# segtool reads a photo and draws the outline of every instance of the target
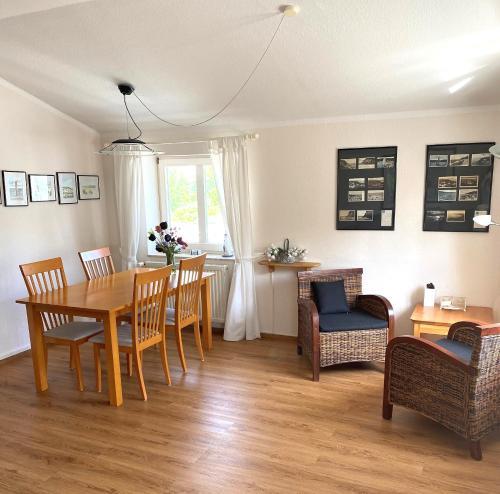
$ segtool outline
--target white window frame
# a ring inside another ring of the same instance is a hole
[[[159,194],[161,218],[165,218],[169,225],[171,225],[171,215],[167,195],[168,185],[167,168],[174,166],[196,166],[197,193],[198,213],[198,228],[201,241],[197,243],[187,241],[189,245],[188,249],[200,249],[206,252],[211,253],[220,254],[223,249],[223,237],[220,244],[208,243],[207,238],[207,218],[205,194],[204,166],[212,166],[211,156],[201,157],[198,156],[194,157],[187,156],[185,157],[169,157],[159,158],[158,163]]]

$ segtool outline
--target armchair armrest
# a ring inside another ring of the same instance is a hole
[[[442,347],[431,341],[412,336],[400,336],[392,339],[392,340],[388,345],[386,352],[386,372],[390,368],[392,355],[396,348],[403,346],[411,347],[419,354],[427,353],[429,355],[429,359],[439,359],[448,364],[455,367],[460,370],[469,373],[474,373],[473,367],[459,359],[456,355]]]
[[[358,295],[356,301],[356,307],[365,311],[376,317],[387,320],[388,324],[388,340],[390,341],[394,338],[395,320],[394,311],[392,305],[387,298],[379,295]]]

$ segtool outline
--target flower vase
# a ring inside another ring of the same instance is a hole
[[[167,251],[166,253],[167,261],[166,265],[172,265],[172,271],[175,271],[175,255],[173,252]]]

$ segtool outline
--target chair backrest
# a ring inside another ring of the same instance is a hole
[[[181,326],[187,324],[198,316],[198,312],[202,277],[207,254],[204,254],[199,256],[187,259],[182,259],[179,265],[175,305],[175,313],[176,323]]]
[[[82,252],[78,252],[87,280],[95,279],[101,277],[107,276],[115,273],[115,270],[109,247],[103,247],[101,248]]]
[[[25,283],[30,296],[48,292],[67,286],[67,281],[61,257],[57,258],[49,259],[21,265],[19,266]],[[72,320],[72,317],[67,315],[50,313],[42,313],[42,318],[45,331],[46,330],[59,326]]]
[[[171,265],[159,269],[135,274],[134,283],[132,317],[132,336],[134,341],[138,344],[143,343],[163,333],[165,326],[166,301],[172,269]]]
[[[350,269],[342,269],[320,270],[303,271],[298,273],[298,294],[299,298],[314,299],[314,295],[311,288],[311,282],[323,282],[343,280],[347,301],[350,308],[354,307],[358,295],[362,294],[362,280],[363,268],[352,268]]]

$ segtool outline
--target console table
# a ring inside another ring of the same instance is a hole
[[[433,307],[425,307],[421,304],[417,304],[412,314],[411,319],[413,323],[413,334],[418,337],[422,334],[448,335],[449,328],[453,323],[461,321],[468,321],[483,325],[494,323],[493,308],[472,306],[468,307],[466,311],[450,310],[442,309],[437,305]]]

